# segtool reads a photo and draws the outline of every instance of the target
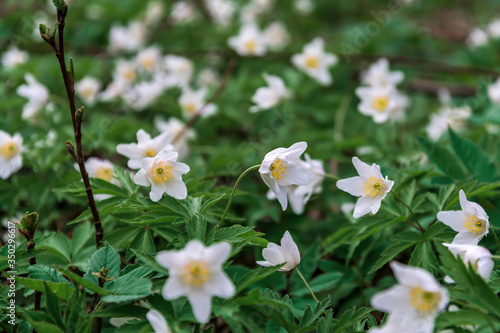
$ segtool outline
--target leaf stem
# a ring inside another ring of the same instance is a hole
[[[260,164],[251,167],[247,169],[240,175],[235,184],[233,187],[229,200],[222,217],[217,227],[218,231],[221,227],[224,221],[232,202],[237,187],[240,182],[244,176],[250,172],[259,168]]]
[[[325,173],[324,176],[325,178],[329,178],[334,180],[336,181],[340,180],[340,178],[331,174]]]
[[[307,282],[297,267],[295,267],[294,270],[296,271],[310,293],[315,301],[317,302],[315,303],[319,303],[319,302],[317,298]]]
[[[391,191],[392,194],[408,209],[416,223],[417,224],[413,226],[416,228],[420,231],[424,233],[425,233],[425,229],[421,226],[419,221],[414,212],[413,211],[395,191]]]

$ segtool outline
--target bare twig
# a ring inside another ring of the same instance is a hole
[[[95,230],[96,247],[99,248],[103,237],[103,229],[99,214],[94,198],[88,174],[85,166],[81,138],[82,134],[81,129],[81,125],[83,118],[83,107],[77,110],[75,105],[74,74],[74,69],[71,57],[69,70],[66,65],[64,51],[64,35],[65,19],[67,14],[68,8],[67,4],[63,3],[57,10],[57,18],[58,44],[54,35],[49,32],[42,34],[42,38],[52,46],[59,63],[68,99],[73,127],[76,146],[76,151],[71,143],[66,142],[66,147],[68,151],[74,159],[78,166],[81,174],[87,196],[89,206],[93,217]]]

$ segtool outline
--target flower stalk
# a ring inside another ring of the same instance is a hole
[[[312,290],[306,280],[297,267],[294,268],[294,269],[297,273],[303,282],[313,298],[316,302],[316,303],[320,303],[319,302],[317,298]]]
[[[395,191],[391,191],[392,194],[408,209],[414,220],[416,224],[410,223],[410,225],[411,225],[420,231],[424,233],[425,231],[425,230],[420,224],[420,223],[412,209],[404,201]]]

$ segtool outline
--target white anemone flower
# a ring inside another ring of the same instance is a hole
[[[128,84],[128,85],[133,84],[136,80],[138,76],[137,70],[137,66],[135,62],[134,62],[121,59],[117,61],[117,63],[113,75],[113,81],[122,81]]]
[[[492,255],[489,250],[481,246],[473,245],[463,245],[443,243],[455,256],[459,256],[463,261],[466,265],[471,264],[478,275],[479,275],[486,281],[488,281],[492,271],[494,267],[494,262],[492,258]],[[449,279],[449,281],[453,282],[453,280]]]
[[[101,88],[101,82],[97,78],[86,76],[80,81],[75,83],[75,92],[83,101],[83,102],[89,106],[93,106],[95,104],[99,91]]]
[[[120,182],[114,177],[114,166],[109,160],[105,160],[95,157],[89,157],[85,162],[85,167],[88,174],[90,178],[96,178],[104,180],[118,186],[121,186]],[[112,196],[105,194],[93,194],[96,201],[104,200]],[[75,162],[74,166],[77,171],[80,171],[78,166]]]
[[[154,81],[143,81],[133,86],[127,93],[123,95],[126,104],[136,111],[142,111],[148,107],[163,93],[164,89],[162,85],[157,82],[153,80]]]
[[[152,73],[159,68],[162,58],[161,50],[156,46],[151,46],[147,48],[140,51],[135,57],[135,61],[140,69],[147,73]]]
[[[266,248],[262,250],[262,255],[266,261],[257,261],[256,264],[266,267],[275,266],[287,263],[278,270],[280,271],[289,271],[295,268],[300,262],[300,253],[297,246],[293,240],[289,232],[287,230],[281,240],[281,246],[274,243],[268,243]]]
[[[290,37],[288,32],[284,24],[280,22],[272,22],[264,31],[264,36],[267,44],[269,48],[275,50],[279,50],[288,45],[290,41]]]
[[[149,1],[148,4],[146,11],[144,14],[143,19],[144,23],[149,27],[153,26],[157,24],[164,18],[165,14],[165,4],[160,0],[156,0],[152,1]]]
[[[146,40],[147,32],[147,27],[143,22],[139,21],[131,21],[127,27],[119,26],[113,26],[110,31],[109,37],[110,49],[112,52],[131,51],[136,51],[142,48]]]
[[[163,317],[161,313],[156,310],[149,310],[146,315],[146,317],[150,323],[150,324],[154,330],[155,333],[169,333],[171,332],[164,317]]]
[[[196,6],[192,3],[187,1],[178,1],[173,4],[170,15],[171,20],[175,24],[180,24],[187,23],[191,21],[196,18],[197,10]]]
[[[189,153],[188,141],[196,137],[196,135],[193,129],[185,127],[185,124],[175,117],[171,117],[168,121],[166,121],[158,117],[156,117],[154,122],[156,127],[160,132],[164,132],[169,133],[173,141],[178,135],[182,135],[172,143],[174,150],[178,152],[179,154],[178,158],[182,160]]]
[[[482,29],[478,28],[475,28],[469,35],[466,42],[467,42],[468,46],[472,49],[484,46],[489,42],[489,37],[487,32]]]
[[[27,52],[19,50],[16,46],[11,46],[2,56],[1,61],[2,67],[7,68],[13,68],[20,65],[24,63],[29,59],[29,55]]]
[[[159,152],[155,157],[147,157],[142,160],[142,167],[137,173],[134,178],[135,183],[142,186],[151,186],[150,199],[155,202],[159,201],[165,193],[177,199],[185,199],[187,195],[187,189],[182,179],[182,175],[188,173],[190,169],[186,164],[177,162],[178,153],[176,152],[163,150]]]
[[[498,78],[497,81],[488,87],[488,96],[493,103],[500,104],[500,78]]]
[[[321,84],[326,86],[332,84],[332,78],[328,70],[330,66],[335,65],[338,61],[338,57],[334,54],[325,52],[324,47],[324,40],[319,37],[315,37],[310,43],[305,45],[301,54],[293,55],[291,60],[294,66],[303,71],[308,75],[315,79]]]
[[[490,37],[495,38],[500,38],[500,19],[496,19],[489,23],[487,29],[488,32]]]
[[[24,149],[22,145],[23,138],[19,134],[15,134],[11,137],[7,132],[0,130],[0,178],[5,179],[9,178],[11,175],[21,169],[22,165],[22,159],[21,154]]]
[[[256,112],[264,110],[269,109],[279,104],[281,100],[290,97],[290,94],[285,85],[283,81],[280,77],[273,75],[263,74],[264,78],[268,85],[267,87],[261,87],[257,89],[255,93],[252,97],[252,101],[257,105],[251,107],[249,112]]]
[[[47,88],[43,85],[38,82],[31,74],[26,74],[25,77],[27,84],[22,85],[17,88],[17,94],[28,99],[28,103],[24,105],[22,115],[22,119],[27,119],[39,113],[42,108],[45,107],[49,100],[49,92]]]
[[[213,69],[208,67],[202,70],[201,70],[198,76],[197,82],[199,86],[204,87],[209,87],[216,86],[220,80],[219,74]]]
[[[381,58],[376,62],[371,65],[367,71],[361,73],[361,77],[362,83],[371,86],[395,86],[402,82],[404,78],[403,72],[397,71],[391,72],[389,68],[389,61],[385,58]]]
[[[164,62],[165,68],[167,72],[164,79],[164,83],[165,87],[171,87],[178,86],[182,87],[186,86],[189,82],[192,76],[193,72],[193,66],[192,62],[188,59],[180,56],[172,55],[166,55],[164,58]]]
[[[315,5],[313,1],[311,0],[295,0],[295,8],[299,13],[303,15],[307,15],[311,13],[315,8]]]
[[[386,326],[379,329],[370,330],[370,332],[386,333],[393,332],[418,333],[432,333],[434,328],[434,322],[437,315],[445,308],[449,301],[449,297],[447,292],[430,273],[420,268],[407,266],[393,261],[390,265],[398,282],[398,284],[387,290],[375,294],[371,300],[372,307],[390,314]]]
[[[458,211],[442,211],[437,214],[437,219],[450,227],[458,233],[455,237],[452,243],[454,245],[477,245],[480,240],[489,232],[489,219],[484,209],[479,204],[467,200],[466,196],[463,190],[460,190],[459,195],[460,203],[462,210]]]
[[[208,322],[211,312],[211,300],[213,296],[224,298],[229,298],[233,296],[235,292],[234,284],[224,272],[221,265],[227,260],[231,252],[231,247],[229,243],[223,242],[206,247],[199,240],[191,240],[186,245],[183,250],[177,251],[163,251],[157,254],[156,259],[159,264],[169,270],[169,276],[162,290],[162,296],[167,300],[172,300],[182,296],[186,296],[191,305],[195,317],[198,322],[203,323]]]
[[[358,87],[355,92],[357,96],[361,99],[358,109],[362,114],[372,117],[375,123],[384,123],[393,116],[401,105],[400,100],[400,96],[394,86],[374,86],[372,87]]]
[[[266,154],[259,170],[261,177],[268,187],[273,191],[281,205],[283,210],[286,210],[288,204],[287,195],[287,186],[294,185],[309,185],[311,181],[310,177],[294,164],[304,152],[307,147],[307,142],[298,142],[287,148],[278,148]]]
[[[394,184],[387,176],[384,178],[378,165],[374,163],[371,166],[363,162],[358,157],[353,157],[352,162],[357,171],[359,176],[339,180],[336,184],[339,189],[359,198],[356,203],[353,215],[354,218],[358,218],[369,213],[376,214],[380,208],[382,201],[391,190]]]
[[[449,127],[456,131],[460,130],[466,126],[466,119],[470,117],[472,113],[470,106],[454,107],[447,105],[441,107],[437,113],[431,115],[429,124],[427,125],[425,129],[430,139],[437,140],[441,137],[441,135],[447,131]]]
[[[182,90],[182,94],[179,98],[178,102],[182,109],[184,117],[188,119],[192,118],[198,111],[202,117],[206,117],[212,115],[216,112],[216,106],[212,103],[205,105],[205,98],[207,93],[207,89],[203,87],[197,90],[193,90],[187,87]]]
[[[205,4],[211,16],[218,25],[225,27],[229,24],[232,18],[235,11],[235,4],[230,0],[204,0]]]
[[[147,157],[155,157],[160,151],[165,150],[170,151],[174,149],[169,143],[172,139],[170,133],[165,132],[153,138],[146,132],[140,128],[137,133],[137,143],[123,144],[119,144],[116,148],[118,153],[129,158],[129,160],[127,164],[130,169],[140,169],[142,165],[142,160]]]
[[[266,53],[267,49],[266,41],[265,37],[255,24],[244,24],[240,30],[238,35],[234,37],[230,37],[228,40],[228,45],[236,51],[239,55],[244,56],[262,56]]]

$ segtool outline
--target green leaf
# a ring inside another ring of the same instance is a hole
[[[73,288],[73,285],[59,273],[56,269],[39,264],[32,265],[28,268],[28,272],[29,272],[28,276],[33,279],[51,282],[64,283]]]
[[[261,267],[251,270],[241,277],[236,283],[236,294],[240,293],[241,291],[273,273],[275,272],[285,265],[285,263],[280,265],[268,267]]]
[[[156,250],[152,236],[149,230],[150,229],[142,228],[132,241],[127,252],[125,260],[128,261],[135,255],[131,250],[132,249],[138,250],[152,255],[156,254]]]
[[[61,333],[65,331],[52,322],[51,318],[46,314],[42,312],[38,311],[24,311],[24,315],[26,319],[36,331],[40,332]]]
[[[93,292],[95,292],[102,296],[109,294],[109,291],[94,284],[84,279],[78,275],[60,266],[56,267],[56,269],[71,279],[77,284],[79,284],[83,286]]]
[[[91,257],[87,265],[88,269],[87,273],[83,277],[83,279],[97,286],[99,285],[98,278],[91,274],[94,272],[99,272],[104,267],[109,270],[107,277],[118,277],[121,262],[119,254],[116,251],[109,243],[105,242],[105,245],[97,250]]]
[[[357,309],[353,307],[348,310],[342,314],[342,315],[334,326],[333,329],[333,333],[338,333],[346,331],[347,329],[368,316],[372,310],[371,308],[361,308]]]
[[[59,304],[59,300],[56,296],[51,290],[48,286],[46,282],[44,283],[45,289],[45,308],[48,314],[61,329],[64,329],[64,325],[61,318],[61,314]]]
[[[58,297],[63,300],[67,300],[71,295],[74,291],[73,287],[65,283],[48,282],[26,278],[20,277],[16,277],[16,281],[28,288],[41,292],[45,292],[45,286],[44,284],[45,282],[52,292]]]
[[[412,254],[408,264],[412,266],[420,267],[432,273],[437,269],[438,265],[437,259],[431,245],[433,243],[425,240],[424,242],[417,244]]]
[[[432,162],[436,164],[448,177],[459,180],[464,181],[466,178],[466,173],[464,168],[461,162],[457,159],[455,155],[451,153],[448,149],[443,148],[437,145],[430,140],[425,138],[417,138],[417,142]]]
[[[316,304],[315,303],[315,307],[310,307],[312,306],[307,305],[303,315],[300,321],[300,328],[310,325],[314,324],[313,323],[323,312],[330,304],[331,301],[329,295],[327,298],[323,300]]]

